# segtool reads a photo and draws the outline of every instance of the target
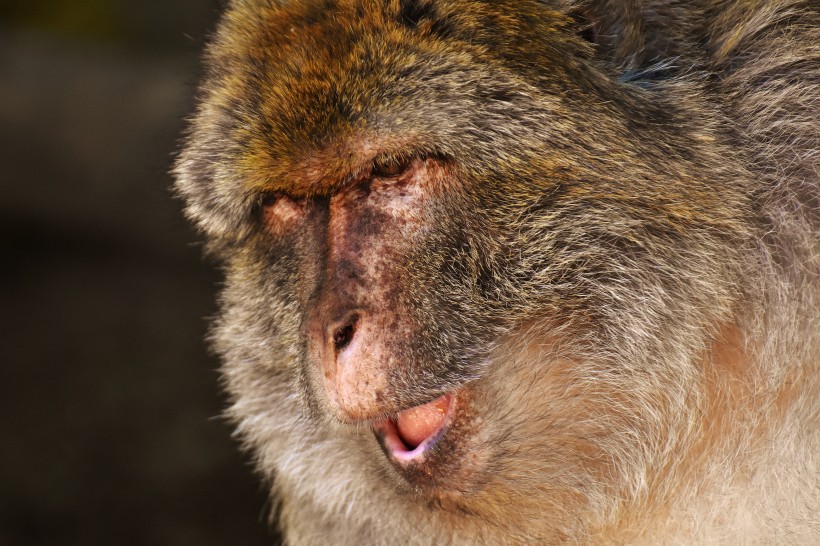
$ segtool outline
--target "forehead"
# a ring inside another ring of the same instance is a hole
[[[422,86],[415,74],[433,68],[446,78],[472,65],[469,54],[449,55],[449,62],[440,61],[443,52],[454,47],[440,39],[447,25],[434,17],[436,9],[408,14],[399,2],[364,1],[294,2],[278,6],[239,4],[227,15],[210,53],[211,65],[221,69],[212,73],[210,88],[217,99],[224,98],[223,109],[242,149],[240,160],[258,184],[299,186],[299,180],[309,181],[314,189],[359,171],[373,156],[411,147],[422,139],[423,126],[401,123],[415,111],[412,103],[431,98],[435,77]]]
[[[321,192],[360,171],[377,155],[411,155],[420,151],[450,157],[442,142],[456,149],[468,136],[480,146],[482,138],[470,137],[466,130],[485,123],[483,109],[494,108],[498,116],[508,117],[512,98],[498,89],[522,88],[521,72],[531,70],[543,77],[542,65],[556,54],[551,44],[563,19],[540,3],[524,0],[506,5],[472,0],[356,0],[287,2],[275,3],[269,0],[237,0],[224,18],[208,54],[210,69],[206,89],[207,119],[214,119],[233,147],[228,153],[246,187],[284,190],[307,194]]]

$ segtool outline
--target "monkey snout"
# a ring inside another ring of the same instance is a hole
[[[351,342],[356,333],[356,327],[359,320],[359,316],[358,312],[351,312],[342,320],[331,325],[327,334],[327,338],[332,345],[336,355],[347,347]]]
[[[308,334],[321,376],[321,380],[330,408],[339,419],[346,422],[371,419],[383,415],[386,411],[389,364],[393,359],[387,358],[384,343],[384,336],[373,316],[361,310],[353,310],[343,314],[341,319],[330,321],[328,325],[308,328]]]

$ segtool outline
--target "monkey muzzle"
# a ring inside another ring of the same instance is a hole
[[[374,430],[380,438],[385,451],[392,459],[401,464],[406,464],[423,459],[427,451],[432,448],[445,433],[451,420],[455,405],[455,395],[448,393],[427,404],[413,407],[399,413],[396,417],[379,421],[374,424]]]

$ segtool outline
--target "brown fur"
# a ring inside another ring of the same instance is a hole
[[[820,193],[818,185],[820,130],[820,6],[814,1],[525,0],[503,3],[474,0],[233,0],[209,48],[200,103],[177,166],[177,189],[227,272],[222,314],[214,333],[238,430],[270,485],[286,541],[294,544],[820,544],[820,335]],[[369,427],[372,422],[447,393],[459,392],[448,432],[422,462],[407,469],[390,463]],[[341,369],[318,339],[351,309],[366,309],[355,338],[370,342],[368,355]]]

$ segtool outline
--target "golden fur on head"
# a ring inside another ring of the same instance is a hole
[[[229,412],[272,490],[285,536],[291,544],[820,544],[820,301],[820,155],[820,7],[809,0],[746,1],[394,0],[233,0],[207,52],[207,76],[177,170],[177,188],[228,276],[213,342],[225,360],[224,377],[234,402]],[[369,428],[373,421],[433,400],[447,392],[459,393],[453,422],[428,458],[409,470],[391,460]],[[367,311],[359,326],[379,333],[368,340],[383,360],[357,363],[373,388],[348,387],[362,413],[351,423],[339,417],[338,393],[324,382],[335,373],[316,342],[331,322],[352,309]]]

